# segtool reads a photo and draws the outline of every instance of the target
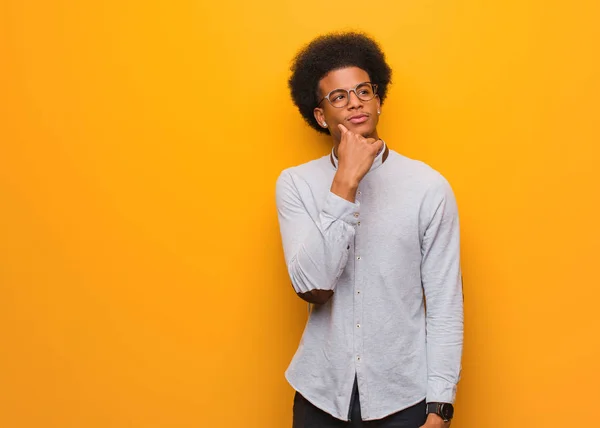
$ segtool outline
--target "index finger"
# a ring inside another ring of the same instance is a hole
[[[343,134],[344,134],[349,131],[348,130],[343,124],[338,124],[338,128],[340,129]]]

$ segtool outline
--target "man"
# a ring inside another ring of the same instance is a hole
[[[360,32],[323,35],[302,49],[295,58],[289,83],[293,99],[303,117],[313,129],[331,136],[334,147],[329,155],[283,171],[276,182],[276,200],[284,254],[293,287],[300,297],[313,305],[297,351],[286,373],[287,380],[295,390],[293,428],[373,427],[385,428],[448,427],[453,414],[453,405],[460,374],[463,337],[463,302],[459,247],[459,226],[456,202],[451,187],[442,175],[422,162],[410,159],[390,149],[378,135],[377,125],[392,73],[378,44]]]

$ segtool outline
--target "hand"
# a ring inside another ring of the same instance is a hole
[[[440,416],[434,413],[430,413],[427,418],[426,423],[419,428],[449,428],[451,423],[451,421],[445,422],[443,420]]]
[[[383,141],[372,138],[367,138],[349,131],[344,125],[340,124],[338,126],[341,132],[341,140],[338,149],[337,154],[339,161],[338,172],[349,182],[358,184],[370,169],[377,154],[383,145]]]

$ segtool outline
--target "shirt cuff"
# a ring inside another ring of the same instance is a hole
[[[329,191],[323,210],[323,212],[335,218],[340,219],[354,226],[358,224],[360,213],[360,203],[357,201],[353,203],[345,199],[330,191]]]
[[[436,402],[447,403],[454,404],[456,397],[457,385],[451,383],[440,381],[429,381],[426,402]]]

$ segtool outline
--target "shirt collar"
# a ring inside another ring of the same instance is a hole
[[[375,158],[369,170],[370,173],[372,171],[381,165],[385,160],[389,154],[389,150],[385,142],[382,139],[383,145],[381,149]],[[334,153],[333,147],[330,155],[331,163],[337,171],[338,165],[338,159]]]

